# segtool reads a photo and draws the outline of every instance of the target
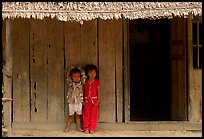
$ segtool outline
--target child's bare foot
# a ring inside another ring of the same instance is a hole
[[[65,132],[69,132],[69,128],[67,128],[63,131]]]
[[[78,128],[78,131],[83,132],[84,130],[80,128]]]
[[[86,133],[89,133],[89,131],[87,130],[83,131]]]
[[[94,132],[95,131],[90,131],[90,134],[93,134]]]

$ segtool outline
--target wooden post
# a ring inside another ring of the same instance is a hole
[[[4,90],[5,92],[3,97],[6,98],[12,98],[12,42],[11,25],[11,21],[10,19],[6,19],[6,38],[4,58],[5,64],[3,67],[3,80]],[[4,114],[5,118],[4,116],[5,128],[9,129],[8,130],[8,136],[10,136],[11,132],[11,101],[6,102],[3,107]]]
[[[123,21],[124,35],[124,113],[123,111],[124,115],[124,118],[123,118],[125,122],[129,122],[130,120],[130,88],[129,84],[130,86],[130,82],[129,71],[130,73],[129,64],[129,56],[128,35],[129,29],[128,24],[129,26],[129,21],[124,19]]]
[[[188,44],[187,48],[188,46],[187,51],[188,49],[187,53],[188,51],[187,55],[188,69],[188,93],[189,93],[188,102],[190,102],[191,92],[192,76],[193,68],[192,64],[193,66],[193,58],[192,60],[193,56],[192,41],[192,18],[191,16],[193,15],[189,15],[187,19],[187,27],[188,31],[187,29],[188,34],[187,38],[188,40]],[[188,107],[188,120],[191,121],[191,116],[192,118],[191,111],[191,104],[189,104]]]

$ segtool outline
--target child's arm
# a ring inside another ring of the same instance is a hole
[[[80,70],[82,70],[82,68],[80,64],[76,67]]]
[[[68,87],[69,89],[70,84],[72,81],[70,77],[70,75],[71,67],[66,66],[68,67],[67,68],[66,75],[65,75]]]
[[[69,66],[71,67],[67,66],[66,77],[67,80],[69,77],[70,72],[73,67],[75,66],[71,65]]]
[[[100,87],[99,85],[97,89],[99,90],[97,90],[98,94],[97,92],[98,98],[99,103],[100,101]]]
[[[70,68],[68,66],[66,73],[66,79],[68,79],[70,71]]]
[[[100,86],[98,86],[97,91],[97,98],[98,98],[97,102],[93,103],[98,106],[99,106],[101,102],[100,101]]]
[[[81,80],[83,85],[85,82],[87,77],[86,76],[84,70],[81,70]]]

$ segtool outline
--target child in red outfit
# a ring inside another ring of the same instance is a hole
[[[87,78],[83,86],[84,87],[84,91],[83,98],[84,98],[83,103],[82,118],[83,116],[83,127],[85,132],[88,133],[94,133],[95,130],[97,126],[98,118],[98,108],[100,104],[99,97],[100,99],[100,93],[99,89],[100,85],[100,82],[97,77],[98,77],[97,75],[98,71],[96,66],[91,64],[92,65],[87,65],[85,69],[84,68],[85,72]]]

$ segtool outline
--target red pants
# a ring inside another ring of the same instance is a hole
[[[89,99],[87,103],[83,106],[82,114],[83,120],[83,126],[84,130],[88,130],[93,131],[96,129],[98,120],[98,106],[97,106],[93,104],[92,103],[90,99]]]

